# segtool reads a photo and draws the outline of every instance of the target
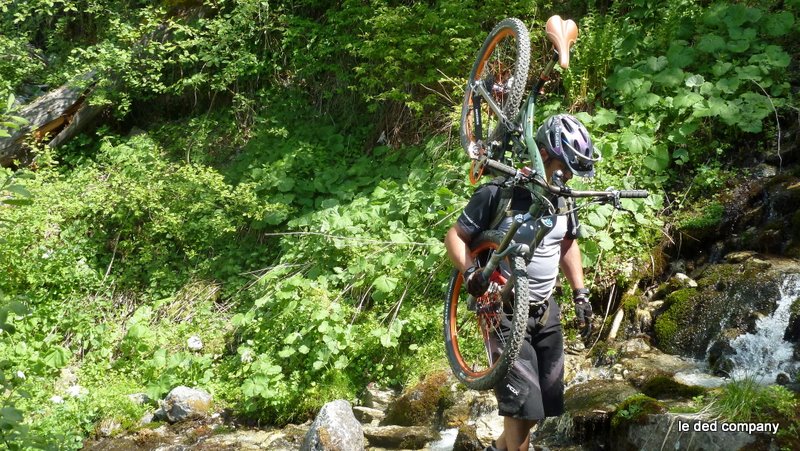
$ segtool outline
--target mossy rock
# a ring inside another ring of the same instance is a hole
[[[665,413],[667,410],[663,404],[657,400],[644,394],[639,393],[628,398],[619,404],[611,420],[611,425],[612,429],[619,429],[631,424],[641,424],[645,422],[648,415],[654,414]]]
[[[706,389],[699,386],[688,385],[678,382],[671,377],[666,375],[658,375],[644,382],[640,388],[643,394],[652,398],[659,399],[689,399],[706,393]]]
[[[790,306],[789,324],[784,334],[784,340],[794,343],[800,343],[800,298],[796,298]]]
[[[429,425],[437,413],[452,405],[453,401],[448,382],[448,374],[444,372],[437,372],[427,376],[418,384],[407,390],[390,405],[381,424],[386,425],[412,426]]]
[[[654,324],[656,344],[659,348],[668,353],[703,358],[709,346],[724,330],[743,327],[754,312],[769,314],[774,310],[780,297],[780,289],[788,263],[770,260],[767,265],[739,264],[721,264],[709,265],[697,279],[698,288],[686,288],[673,291],[666,296],[663,306],[656,312]],[[800,271],[800,267],[795,262],[792,271]]]

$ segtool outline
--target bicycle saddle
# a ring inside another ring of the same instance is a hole
[[[578,29],[576,23],[571,19],[564,21],[559,15],[554,15],[547,20],[546,27],[546,33],[548,38],[553,44],[559,55],[559,63],[562,68],[569,68],[569,52],[572,45],[576,42],[578,34]]]

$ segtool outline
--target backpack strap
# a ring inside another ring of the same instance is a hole
[[[510,210],[511,203],[513,196],[513,187],[506,183],[509,178],[504,176],[500,176],[487,183],[493,184],[499,187],[500,198],[494,210],[490,224],[489,229],[496,229],[507,215]]]

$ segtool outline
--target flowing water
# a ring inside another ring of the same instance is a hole
[[[793,375],[800,367],[797,362],[793,360],[793,345],[782,338],[789,324],[791,304],[800,296],[800,275],[790,275],[785,279],[780,291],[781,296],[776,310],[770,315],[759,319],[756,324],[756,332],[740,335],[731,342],[731,346],[736,352],[731,358],[735,366],[730,376],[735,380],[746,378],[753,378],[762,383],[774,383],[777,376],[782,373]]]

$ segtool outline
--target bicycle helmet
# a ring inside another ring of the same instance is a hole
[[[573,174],[585,177],[594,177],[594,163],[602,159],[598,153],[595,157],[595,151],[588,132],[584,125],[574,116],[567,114],[560,114],[549,117],[537,130],[535,139],[540,148],[545,148],[550,155],[559,159],[566,165]]]

